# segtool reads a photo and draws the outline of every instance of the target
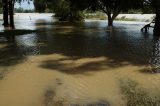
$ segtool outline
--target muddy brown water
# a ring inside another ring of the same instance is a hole
[[[0,106],[62,106],[60,105],[69,106],[74,106],[81,105],[87,106],[91,105],[104,106],[127,106],[127,98],[122,94],[119,83],[119,79],[130,79],[138,83],[138,87],[145,89],[149,96],[160,96],[160,75],[147,72],[150,69],[151,59],[159,60],[159,39],[153,38],[151,30],[148,34],[142,34],[139,30],[143,25],[143,23],[129,22],[115,22],[115,28],[112,32],[105,29],[108,24],[104,21],[92,21],[88,20],[82,23],[78,23],[58,22],[52,19],[52,17],[43,15],[43,17],[33,17],[32,20],[20,18],[16,19],[16,24],[18,29],[34,29],[39,31],[30,34],[26,34],[14,37],[15,42],[11,45],[7,44],[2,34],[1,44],[0,42],[1,53],[0,58],[0,73],[4,73],[4,77],[0,82]]]

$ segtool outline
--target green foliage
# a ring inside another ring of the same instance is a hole
[[[143,11],[145,12],[149,11],[147,12],[152,13],[155,12],[159,7],[160,9],[160,0],[144,0],[143,5]]]
[[[70,6],[69,2],[68,2],[65,0],[54,0],[53,5],[54,5],[52,9],[53,9],[53,12],[57,15],[55,16],[62,17],[68,17],[68,16],[70,13]]]
[[[142,14],[142,12],[143,14],[142,9],[129,9],[128,12],[125,13],[132,14]],[[148,13],[147,10],[146,12]]]
[[[76,20],[82,20],[83,18],[82,19],[83,14],[81,13],[84,13],[80,10],[83,8],[77,7],[74,5],[73,4],[70,0],[35,0],[34,2],[36,11],[39,12],[54,12],[56,17],[60,17],[60,20],[64,21],[67,20],[71,21]]]
[[[0,8],[0,14],[4,13],[3,12],[3,10],[1,6]]]
[[[45,0],[34,0],[34,5],[36,12],[40,12],[40,13],[45,11],[47,3],[47,1]]]
[[[0,13],[1,15],[3,11],[2,8],[2,1],[0,0]]]

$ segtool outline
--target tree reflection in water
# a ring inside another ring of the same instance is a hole
[[[151,71],[154,73],[160,73],[160,37],[155,37],[153,41],[153,48],[151,56],[149,63],[151,67]]]

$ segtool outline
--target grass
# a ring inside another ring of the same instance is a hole
[[[85,15],[85,19],[89,19],[100,20],[107,20],[107,16],[103,13],[99,12],[94,13],[96,14],[88,14],[90,13],[86,14]]]
[[[4,76],[2,72],[0,72],[0,80],[2,80]]]
[[[52,90],[47,90],[45,94],[45,98],[44,103],[45,106],[110,106],[110,104],[106,101],[100,100],[97,102],[85,104],[69,104],[67,100],[64,98],[56,98],[56,95],[54,91]]]
[[[126,18],[125,16],[121,16],[123,17],[117,18],[114,20],[121,21],[140,21],[138,19],[132,18]]]
[[[85,15],[86,20],[87,19],[100,20],[107,20],[108,19],[106,15],[105,14],[100,12],[96,12],[95,14],[88,14],[90,13],[86,14]],[[135,18],[126,18],[126,16],[121,16],[123,17],[118,17],[114,20],[117,21],[140,21],[140,20]],[[150,22],[152,20],[147,19],[146,20],[142,20],[141,21],[146,22]]]
[[[138,87],[138,84],[136,82],[129,79],[127,80],[120,80],[120,86],[122,93],[126,96],[127,100],[127,106],[160,106],[160,97],[155,97],[157,96],[153,97],[150,97],[144,89]]]
[[[0,69],[0,80],[2,80],[4,78],[5,74],[8,70],[6,67],[1,67],[4,69]]]
[[[45,106],[53,106],[53,101],[55,94],[55,92],[51,90],[47,90],[45,94],[45,101],[44,99]]]
[[[65,99],[63,99],[55,100],[55,92],[52,90],[47,90],[47,92],[45,94],[45,101],[44,102],[45,106],[65,106],[64,103],[65,103]]]

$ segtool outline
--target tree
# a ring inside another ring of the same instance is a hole
[[[35,11],[40,13],[45,12],[45,10],[47,7],[48,0],[34,0],[34,3]]]
[[[8,2],[9,8],[9,15],[10,19],[9,17],[10,21],[10,27],[14,29],[15,28],[14,21],[14,8],[15,0],[11,0]]]
[[[9,10],[8,5],[8,0],[2,0],[3,10],[3,17],[4,23],[2,24],[6,27],[9,26],[8,17],[8,8]]]
[[[144,5],[143,3],[144,7],[143,5],[144,9],[148,10],[146,9],[151,9],[149,10],[156,14],[155,22],[154,31],[154,35],[156,36],[160,36],[160,0],[144,0]]]
[[[13,18],[14,12],[13,13],[14,9],[14,6],[15,0],[2,0],[3,8],[3,17],[4,23],[2,24],[6,27],[11,26],[9,27],[14,28],[14,16]]]
[[[3,17],[4,23],[2,24],[6,27],[10,26],[10,27],[14,29],[15,25],[14,27],[14,8],[15,2],[19,2],[19,3],[24,1],[28,1],[28,2],[32,0],[2,0],[3,10]]]
[[[111,27],[113,26],[113,22],[116,17],[117,17],[120,12],[125,11],[129,9],[134,9],[142,7],[143,1],[141,0],[93,0],[95,1],[91,3],[93,3],[92,6],[92,7],[96,7],[96,9],[102,10],[108,17],[108,26]]]
[[[117,17],[120,12],[127,11],[130,9],[140,9],[138,8],[142,7],[143,3],[143,0],[92,0],[92,2],[89,0],[70,0],[72,4],[82,10],[87,9],[94,10],[92,11],[99,10],[100,10],[105,13],[108,17],[108,26],[111,27],[113,26],[113,22],[116,17]]]
[[[155,22],[154,33],[156,36],[160,36],[160,0],[146,0],[146,4],[147,2],[150,3],[151,7],[152,7],[154,12],[155,12],[156,16]]]

